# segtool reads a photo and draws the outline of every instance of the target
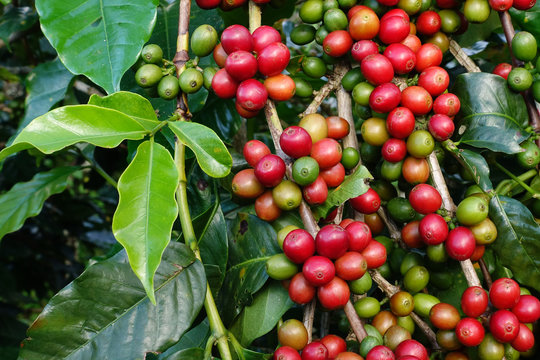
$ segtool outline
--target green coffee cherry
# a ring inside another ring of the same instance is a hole
[[[517,33],[516,33],[511,42],[512,51],[517,59],[524,61],[532,61],[536,57],[537,51],[537,42],[534,36],[530,33],[526,31],[522,31]]]
[[[179,84],[182,91],[187,94],[191,94],[196,92],[202,87],[203,83],[203,76],[201,72],[193,68],[188,68],[182,72],[179,78]]]
[[[164,99],[169,100],[174,99],[178,95],[179,91],[179,83],[176,77],[172,75],[169,75],[162,78],[158,85],[157,90],[160,97]]]
[[[316,29],[311,25],[301,24],[293,29],[290,34],[291,41],[298,45],[304,45],[312,42],[315,38],[316,33]]]
[[[207,24],[204,24],[197,27],[191,36],[191,50],[196,56],[203,57],[208,55],[212,52],[216,45],[218,40],[218,35],[216,30],[212,26]]]
[[[163,75],[160,67],[154,64],[145,64],[138,69],[135,75],[135,79],[138,85],[144,88],[148,88],[158,84],[161,79]]]
[[[308,0],[302,5],[299,11],[299,15],[303,22],[312,24],[317,23],[322,20],[323,16],[324,5],[322,0]]]
[[[295,83],[296,89],[295,95],[302,98],[309,97],[313,95],[313,88],[309,82],[304,79],[297,77],[293,78],[293,79]]]
[[[145,46],[144,46],[141,53],[141,57],[146,63],[151,64],[161,64],[163,57],[163,51],[159,45],[153,44],[149,44]]]
[[[540,150],[536,144],[530,141],[526,141],[520,145],[525,151],[517,154],[516,157],[520,166],[529,169],[535,168],[540,162]]]
[[[285,280],[290,278],[294,276],[299,270],[298,265],[289,260],[284,253],[280,253],[274,255],[267,260],[266,265],[266,271],[271,278],[275,280]]]
[[[213,67],[208,67],[203,70],[203,84],[206,89],[209,90],[211,87],[213,77],[217,72],[218,69]]]
[[[319,78],[325,75],[326,71],[326,65],[322,59],[315,57],[305,57],[302,63],[302,68],[305,74],[313,78]]]

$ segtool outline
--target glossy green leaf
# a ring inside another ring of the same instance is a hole
[[[247,306],[237,318],[231,327],[231,331],[239,342],[244,346],[249,346],[253,340],[266,334],[274,328],[279,320],[294,304],[289,297],[288,292],[279,282],[271,282],[266,288],[257,293],[251,305]]]
[[[502,77],[486,73],[469,73],[458,76],[452,92],[458,96],[461,102],[461,110],[459,114],[459,122],[456,126],[456,133],[459,137],[460,143],[479,148],[485,148],[493,151],[513,154],[521,151],[519,144],[529,136],[522,130],[522,126],[528,123],[528,115],[523,98],[518,94],[511,91]]]
[[[134,64],[143,45],[149,38],[156,20],[156,8],[159,0],[73,0],[69,1],[59,0],[36,0],[36,7],[40,16],[41,27],[46,37],[57,51],[62,61],[70,71],[76,74],[84,74],[94,82],[105,89],[108,94],[119,90],[121,77],[129,67]]]
[[[17,230],[21,228],[27,218],[35,216],[40,213],[44,203],[51,195],[62,192],[66,188],[68,179],[71,174],[80,169],[79,167],[59,167],[50,171],[36,174],[30,181],[16,184],[8,191],[0,195],[0,240],[6,234]]]
[[[232,166],[232,157],[221,140],[214,131],[207,127],[197,123],[181,121],[169,122],[169,126],[181,142],[191,149],[195,154],[199,165],[204,172],[213,177],[221,178],[229,174]]]
[[[492,11],[490,15],[486,21],[480,24],[478,23],[470,23],[466,32],[458,36],[455,40],[459,43],[462,48],[472,48],[474,52],[476,46],[481,44],[479,42],[486,40],[492,35],[495,30],[501,28],[501,25],[499,17],[498,12]]]
[[[229,264],[223,285],[219,295],[219,299],[223,309],[228,310],[221,314],[225,323],[230,324],[235,317],[240,313],[245,306],[251,304],[254,294],[262,288],[268,278],[265,268],[266,260],[275,254],[281,252],[276,239],[276,233],[271,225],[255,216],[244,213],[238,213],[233,223],[230,227],[229,246]]]
[[[103,97],[92,95],[89,100],[88,104],[115,110],[123,113],[138,121],[147,131],[152,131],[159,123],[157,116],[150,102],[142,96],[131,92],[122,91]]]
[[[329,192],[328,197],[324,204],[321,205],[316,208],[316,214],[318,218],[323,218],[334,208],[351,198],[364,194],[369,188],[367,180],[373,178],[368,169],[364,166],[360,166],[353,174],[347,177],[340,186]]]
[[[30,29],[35,24],[38,19],[38,17],[34,9],[30,7],[15,7],[15,6],[7,9],[0,18],[0,39],[3,40],[7,47],[10,49],[9,38],[12,34]]]
[[[162,352],[179,340],[197,316],[204,301],[206,284],[203,267],[188,247],[180,243],[171,243],[164,254],[162,263],[156,274],[156,296],[157,306],[153,305],[131,269],[125,252],[123,251],[104,261],[92,265],[79,277],[54,296],[27,332],[27,338],[22,344],[19,359],[23,360],[68,359],[76,360],[91,359],[105,359],[124,360],[143,359],[147,352]]]
[[[514,199],[502,196],[496,196],[491,199],[489,209],[489,218],[497,225],[498,234],[497,238],[491,247],[497,254],[501,264],[509,268],[513,273],[517,281],[526,286],[530,286],[540,292],[540,241],[540,225],[536,222],[528,209],[520,202]]]
[[[58,58],[53,61],[43,63],[34,68],[27,78],[26,83],[27,96],[26,101],[26,111],[24,117],[19,126],[18,133],[35,118],[44,114],[48,111],[57,103],[63,99],[70,83],[74,75],[68,71]]]
[[[227,227],[223,213],[218,204],[212,220],[207,224],[199,241],[199,247],[207,276],[208,281],[214,295],[218,293],[225,276],[228,253],[228,246]]]
[[[135,157],[118,181],[119,203],[113,218],[112,227],[114,236],[126,249],[133,270],[140,279],[152,302],[155,302],[154,295],[154,275],[160,263],[162,254],[170,240],[172,227],[178,213],[175,197],[175,193],[179,179],[177,168],[170,154],[165,148],[149,139],[139,146]]]
[[[168,360],[172,356],[183,351],[183,350],[195,348],[205,348],[206,343],[212,332],[211,332],[208,320],[206,317],[201,323],[194,327],[184,334],[178,342],[156,357],[154,358],[157,360]]]
[[[459,162],[472,176],[476,184],[477,184],[486,192],[493,190],[493,187],[490,178],[490,169],[485,159],[481,154],[465,149],[458,149],[453,143],[448,146],[445,146],[446,150],[450,151]]]
[[[509,11],[513,20],[514,20],[518,23],[520,28],[533,34],[535,38],[540,39],[540,3],[537,2],[534,7],[525,11],[521,11],[516,9],[512,7]]]
[[[150,132],[132,118],[115,110],[103,108],[92,105],[76,105],[74,106],[67,106],[55,109],[35,119],[27,125],[15,139],[11,145],[0,152],[0,162],[6,157],[16,152],[34,147],[44,153],[49,154],[79,142],[86,142],[100,147],[113,148],[125,139],[136,140],[141,139]]]
[[[216,132],[223,141],[229,144],[232,143],[234,137],[237,133],[243,121],[235,108],[234,102],[229,99],[220,99],[215,94],[210,93],[204,107],[198,112],[194,114],[192,121],[205,125],[209,127]]]

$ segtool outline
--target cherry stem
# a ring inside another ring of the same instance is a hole
[[[469,72],[481,72],[481,70],[474,62],[464,51],[462,47],[454,40],[450,40],[450,44],[449,49],[452,54],[457,61]]]
[[[488,289],[490,289],[492,284],[492,280],[488,270],[485,261],[481,257],[478,261],[479,264],[482,271],[482,273],[486,282]]]
[[[328,81],[320,89],[316,94],[314,98],[310,104],[303,113],[298,116],[301,118],[309,114],[316,113],[319,107],[322,103],[329,95],[333,91],[337,90],[341,85],[341,80],[346,73],[348,68],[345,66],[336,66],[333,72],[327,76]]]

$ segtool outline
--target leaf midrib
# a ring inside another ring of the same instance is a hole
[[[107,22],[105,16],[104,9],[103,0],[99,0],[100,4],[100,12],[103,19],[103,25],[105,40],[106,43],[105,46],[107,50],[107,59],[109,64],[109,68],[111,76],[111,81],[112,79],[112,74],[114,74],[114,72],[112,64],[110,51],[109,40],[106,23]],[[117,86],[115,83],[114,86],[115,90],[117,90]]]

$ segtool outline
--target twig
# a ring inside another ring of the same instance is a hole
[[[105,94],[99,90],[85,83],[80,80],[76,80],[73,85],[75,89],[86,94],[91,95],[95,94],[101,97],[105,96]]]
[[[376,270],[368,270],[372,278],[377,284],[378,286],[389,298],[400,290],[400,288],[390,283]],[[440,349],[438,342],[437,344],[436,336],[434,332],[427,323],[422,320],[416,313],[410,313],[411,317],[423,332],[429,340],[434,350]]]
[[[441,196],[442,197],[443,207],[451,218],[455,215],[456,206],[453,201],[451,197],[443,175],[437,158],[435,152],[432,152],[427,159],[430,170],[431,176],[435,187]]]
[[[482,257],[478,261],[479,264],[483,275],[486,282],[487,288],[490,289],[492,284],[492,280],[488,270],[485,262]]]
[[[475,269],[470,259],[466,259],[468,260],[461,261],[459,262],[465,277],[469,286],[469,287],[474,286],[482,286]]]
[[[348,320],[355,335],[358,342],[360,342],[368,335],[364,327],[364,323],[359,317],[353,305],[350,300],[346,304],[344,310]]]
[[[403,242],[401,236],[401,232],[398,227],[393,220],[389,218],[384,208],[381,206],[377,212],[377,213],[385,224],[388,229],[390,236],[401,248],[406,249],[407,249],[407,247]]]
[[[481,72],[481,70],[474,62],[464,51],[461,47],[456,41],[452,39],[449,47],[450,51],[456,60],[469,72]]]
[[[337,89],[341,84],[341,80],[346,72],[341,67],[340,71],[335,71],[328,76],[328,82],[322,86],[315,96],[313,100],[303,113],[298,116],[301,118],[309,114],[316,113],[319,107],[326,97],[333,91]],[[338,69],[338,67],[335,68]]]
[[[185,64],[189,59],[188,48],[189,50],[189,26],[190,16],[191,0],[180,1],[179,10],[179,19],[177,43],[177,47],[175,56],[173,60],[176,68],[177,76],[181,74],[185,68]],[[187,95],[180,92],[177,98],[177,113],[185,117],[190,117],[189,110],[187,104]]]
[[[329,320],[330,319],[329,314],[331,313],[327,312],[323,312],[321,315],[320,324],[320,329],[319,334],[320,338],[322,338],[329,334]]]
[[[303,322],[308,334],[308,342],[309,344],[312,340],[313,327],[316,305],[317,301],[315,297],[312,301],[304,306],[303,318]]]

